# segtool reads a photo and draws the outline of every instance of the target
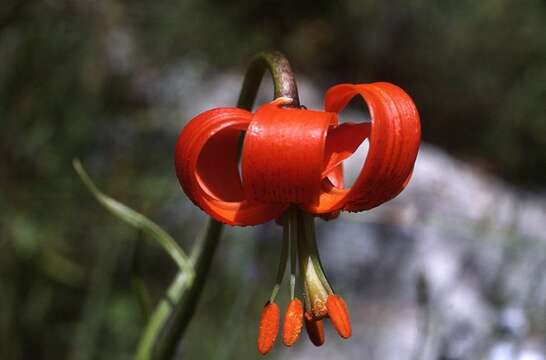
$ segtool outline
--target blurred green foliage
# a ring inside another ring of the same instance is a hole
[[[393,81],[412,94],[422,114],[424,138],[511,181],[535,189],[544,189],[546,160],[546,2],[537,0],[521,2],[502,0],[468,1],[301,1],[297,2],[213,0],[156,1],[4,0],[0,6],[0,216],[0,356],[4,359],[33,358],[130,358],[145,322],[137,293],[130,287],[133,276],[139,273],[156,300],[169,282],[175,268],[159,250],[137,241],[138,234],[118,223],[94,203],[71,170],[71,158],[80,156],[108,193],[157,219],[182,240],[192,239],[197,229],[186,206],[173,174],[171,153],[177,135],[162,128],[161,107],[148,92],[149,81],[165,73],[170,67],[187,60],[202,63],[210,73],[237,71],[241,74],[253,53],[273,47],[286,53],[296,71],[325,86],[342,82]],[[195,327],[202,333],[217,332],[216,319],[226,313],[218,308],[211,313],[199,314]],[[258,303],[239,303],[231,315],[236,320],[243,313],[254,324]],[[204,356],[216,356],[206,342],[194,338],[187,351]],[[212,285],[241,283],[235,264],[236,269],[213,281]],[[127,58],[111,37],[128,35],[131,40]],[[220,287],[227,305],[239,296],[232,287]],[[210,292],[202,306],[215,308]],[[258,290],[246,289],[248,297]],[[231,346],[244,340],[234,339]]]

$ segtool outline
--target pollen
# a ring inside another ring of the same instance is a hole
[[[303,324],[303,304],[299,299],[295,298],[289,304],[284,318],[283,329],[283,345],[290,347],[295,343],[299,337]]]
[[[278,305],[275,303],[267,302],[262,311],[260,320],[259,325],[259,329],[257,341],[257,347],[259,352],[263,355],[267,354],[272,348],[276,340],[277,335],[279,327],[280,317],[280,313]]]

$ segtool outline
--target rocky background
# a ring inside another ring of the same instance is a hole
[[[71,168],[72,158],[79,157],[102,190],[154,219],[188,249],[206,217],[185,199],[174,175],[172,153],[178,132],[192,116],[210,107],[234,105],[246,65],[255,52],[274,47],[286,53],[296,71],[302,103],[311,108],[320,108],[324,90],[336,83],[386,80],[399,84],[412,95],[421,112],[424,141],[410,186],[395,200],[371,212],[345,215],[332,222],[318,221],[318,240],[327,274],[338,292],[347,299],[354,328],[352,340],[343,341],[328,327],[326,345],[316,349],[304,336],[292,349],[275,348],[269,358],[546,360],[546,114],[546,5],[543,1],[415,2],[332,1],[272,2],[162,1],[4,0],[0,5],[0,324],[0,359],[131,359],[145,323],[147,309],[160,298],[177,269],[157,245],[109,215],[87,193]],[[257,359],[255,340],[259,313],[270,292],[276,269],[281,233],[279,226],[268,224],[260,227],[227,229],[214,262],[211,277],[179,353],[186,359]],[[365,156],[365,143],[346,166],[350,182]],[[259,101],[268,101],[272,95],[271,83],[265,79]],[[366,108],[345,113],[345,118],[366,120]],[[149,299],[140,297],[142,287],[149,289]]]

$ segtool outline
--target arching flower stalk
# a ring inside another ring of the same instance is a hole
[[[324,342],[323,319],[328,318],[340,336],[346,338],[351,337],[351,327],[347,306],[342,297],[335,293],[325,274],[320,258],[314,230],[314,218],[334,219],[342,211],[356,212],[371,209],[397,196],[404,188],[410,179],[420,142],[420,125],[418,112],[411,98],[400,88],[392,84],[380,82],[369,84],[340,84],[329,89],[325,96],[324,111],[290,108],[293,98],[281,97],[260,107],[253,113],[237,108],[216,108],[195,116],[180,134],[176,150],[176,164],[177,176],[184,191],[193,202],[213,218],[225,224],[242,226],[259,224],[276,219],[284,226],[280,264],[276,282],[269,300],[263,309],[258,332],[258,350],[263,354],[270,351],[276,340],[280,322],[280,310],[275,300],[283,279],[286,265],[290,257],[290,301],[283,322],[283,343],[290,347],[297,340],[304,323],[311,340],[317,347]],[[369,142],[368,154],[359,175],[351,188],[344,188],[342,162],[353,154],[366,138]],[[361,123],[338,123],[338,115],[354,96],[360,96],[368,105],[372,121]],[[296,263],[299,259],[299,275],[303,281],[303,304],[295,295]],[[240,160],[241,170],[239,175],[239,143],[242,132],[245,132]]]

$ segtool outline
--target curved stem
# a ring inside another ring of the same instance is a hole
[[[251,110],[255,100],[263,75],[267,69],[271,74],[274,85],[274,98],[285,96],[293,99],[292,107],[299,107],[299,97],[294,74],[286,57],[281,53],[277,51],[269,51],[260,53],[254,57],[249,66],[242,86],[237,106],[244,109]]]
[[[194,276],[190,277],[183,271],[178,272],[170,286],[165,297],[157,305],[138,346],[137,359],[141,360],[156,359],[172,359],[178,344],[181,340],[192,317],[199,298],[203,289],[222,230],[222,224],[210,218],[202,234],[196,240],[191,253],[190,259],[194,267]],[[299,98],[295,78],[288,61],[281,52],[274,51],[259,53],[249,65],[240,94],[237,106],[251,111],[263,76],[267,68],[273,78],[275,98],[285,96],[293,99],[292,106],[299,107]]]

